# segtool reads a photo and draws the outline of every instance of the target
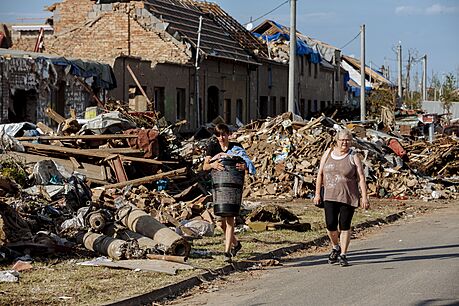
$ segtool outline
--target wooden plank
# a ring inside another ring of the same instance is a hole
[[[46,134],[50,134],[54,133],[54,130],[46,125],[47,124],[41,123],[43,122],[38,122],[37,124],[37,128],[39,128],[42,132]]]
[[[74,169],[77,168],[75,169],[79,169],[83,168],[82,164],[77,161],[75,157],[71,156],[69,158],[72,163],[74,167]]]
[[[105,159],[109,164],[114,172],[118,182],[123,182],[128,181],[128,178],[126,173],[121,159],[119,155],[112,155]]]
[[[19,157],[20,159],[25,160],[27,164],[34,164],[39,161],[46,159],[50,159],[63,166],[70,172],[72,172],[73,165],[71,161],[67,158],[63,159],[54,157],[45,157],[37,155],[27,153],[19,152],[14,152],[14,155]],[[104,181],[104,177],[101,174],[99,166],[84,162],[80,164],[82,164],[83,168],[79,169],[78,168],[78,172],[86,176],[88,180],[98,181]]]
[[[79,156],[83,156],[101,158],[103,159],[108,157],[114,153],[112,152],[107,152],[99,149],[87,150],[78,149],[63,147],[59,147],[51,145],[37,144],[26,142],[22,142],[22,144],[26,149],[26,151],[30,152],[29,148],[41,151],[52,152],[56,152],[66,154],[71,154]],[[148,163],[161,165],[164,164],[176,164],[179,162],[173,161],[157,161],[159,160],[140,158],[121,155],[120,156],[123,161],[133,161],[143,163]]]
[[[121,188],[125,186],[130,185],[135,186],[156,181],[163,178],[169,178],[177,176],[183,174],[187,172],[187,168],[185,167],[179,169],[167,172],[157,174],[149,176],[124,182],[112,184],[104,186],[103,187],[104,189],[115,188]]]
[[[45,114],[50,118],[59,124],[60,124],[65,121],[65,118],[63,117],[52,109],[48,107],[45,110]]]
[[[40,136],[20,137],[16,137],[17,140],[22,141],[36,141],[45,140],[49,141],[56,140],[64,140],[68,141],[73,140],[102,140],[119,139],[123,139],[138,138],[138,135],[113,134],[104,134],[102,135],[82,135],[60,136]]]

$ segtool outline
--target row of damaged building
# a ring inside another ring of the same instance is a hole
[[[57,56],[74,59],[81,59],[85,63],[94,61],[111,67],[115,81],[109,85],[94,83],[94,79],[101,79],[106,73],[98,77],[90,73],[80,73],[86,84],[75,83],[73,95],[81,97],[76,99],[58,90],[59,86],[53,85],[46,98],[48,105],[63,116],[68,118],[68,104],[79,104],[79,115],[85,107],[97,105],[98,100],[103,101],[109,96],[116,100],[129,102],[132,111],[156,110],[170,122],[187,119],[186,130],[192,130],[221,116],[226,123],[232,124],[249,122],[254,119],[272,117],[287,111],[288,91],[288,55],[289,29],[273,21],[266,20],[250,32],[214,3],[185,0],[116,1],[74,0],[63,0],[48,8],[53,14],[48,25],[41,30],[31,26],[13,27],[12,36],[12,47],[28,52],[39,49],[52,57]],[[353,93],[349,86],[349,72],[343,68],[341,50],[325,43],[297,33],[297,82],[296,113],[308,118],[328,108],[333,108],[348,103]],[[10,108],[11,100],[20,100],[14,95],[16,84],[10,81],[3,80],[2,109]],[[29,117],[9,118],[2,116],[2,122],[24,121]],[[67,77],[53,81],[62,84],[69,84]],[[12,50],[2,51],[3,63]],[[41,119],[39,112],[34,118]],[[7,98],[8,87],[11,94]],[[25,89],[25,97],[30,89]]]

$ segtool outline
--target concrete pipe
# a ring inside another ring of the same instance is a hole
[[[117,211],[116,219],[129,229],[152,239],[163,246],[166,254],[171,255],[183,256],[188,257],[190,251],[190,247],[189,243],[176,233],[167,227],[165,226],[142,210],[134,206],[124,206]]]
[[[99,232],[103,230],[106,224],[106,221],[103,214],[98,212],[96,213],[92,213],[88,218],[88,222],[90,226],[94,231]]]
[[[146,253],[153,253],[160,248],[158,243],[152,239],[144,236],[138,233],[132,231],[126,228],[115,230],[115,226],[113,224],[108,226],[104,229],[103,233],[108,236],[113,237],[127,241],[133,239],[137,240],[138,244],[141,249],[145,250]]]
[[[77,242],[84,245],[88,249],[103,255],[106,255],[113,259],[118,260],[124,259],[126,256],[127,242],[123,240],[117,239],[112,238],[105,235],[96,233],[88,232],[79,232],[76,236]]]

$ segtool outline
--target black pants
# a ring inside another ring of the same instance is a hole
[[[351,226],[351,223],[355,209],[353,206],[346,204],[338,202],[330,201],[325,201],[324,204],[325,218],[326,222],[326,226],[329,231],[336,231],[339,225],[340,230],[350,230]]]

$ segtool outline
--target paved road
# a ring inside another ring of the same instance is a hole
[[[227,285],[215,292],[201,293],[176,301],[173,305],[340,305],[459,305],[459,206],[454,206],[415,218],[408,222],[401,222],[385,227],[380,231],[362,239],[352,240],[349,256],[352,266],[342,267],[326,263],[326,254],[312,255],[289,259],[282,266],[265,271],[257,278],[249,278]]]

